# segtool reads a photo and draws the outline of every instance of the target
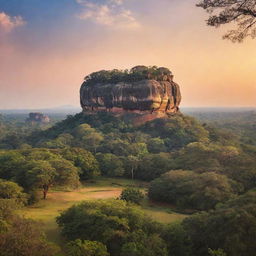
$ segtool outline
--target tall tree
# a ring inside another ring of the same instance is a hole
[[[55,178],[57,174],[56,170],[47,161],[39,160],[37,161],[31,161],[28,166],[29,167],[30,167],[29,171],[27,172],[25,176],[26,182],[28,186],[30,189],[35,188],[42,188],[43,192],[43,198],[46,199],[50,186],[53,185]]]
[[[139,162],[139,158],[135,156],[131,155],[129,155],[126,159],[126,164],[131,171],[131,178],[134,179],[134,172],[138,167]]]
[[[224,39],[228,39],[234,42],[242,42],[245,38],[249,36],[255,39],[256,35],[256,0],[201,0],[196,6],[201,7],[207,11],[210,15],[207,21],[207,25],[217,27],[227,24],[232,23],[236,24],[235,28],[228,31],[223,37]]]

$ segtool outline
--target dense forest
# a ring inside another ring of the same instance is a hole
[[[178,114],[168,118],[157,119],[135,127],[130,121],[130,114],[119,117],[107,112],[98,112],[94,114],[86,114],[80,113],[62,120],[56,119],[49,125],[29,125],[17,118],[0,116],[0,256],[29,255],[113,256],[254,256],[256,248],[253,239],[256,235],[256,160],[255,111],[226,114],[222,113],[196,113],[198,120],[190,116]],[[121,196],[115,199],[89,200],[74,205],[59,214],[56,220],[60,228],[63,241],[60,247],[48,241],[38,223],[20,215],[20,209],[35,205],[43,199],[47,202],[49,193],[54,189],[73,191],[93,181],[99,177],[119,178],[144,182],[145,190],[129,187],[123,190]],[[165,224],[156,221],[146,214],[141,205],[145,199],[165,205],[187,216],[183,220]]]

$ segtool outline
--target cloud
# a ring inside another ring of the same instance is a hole
[[[111,0],[108,2],[110,2],[117,5],[122,5],[124,0]]]
[[[90,20],[98,24],[114,28],[118,28],[135,29],[141,27],[131,10],[128,9],[123,6],[124,0],[106,0],[101,4],[93,2],[90,0],[77,0],[77,3],[81,4],[84,8],[82,12],[80,13],[78,17],[83,20]]]
[[[24,20],[21,16],[14,16],[12,17],[7,14],[3,12],[0,12],[0,32],[4,32],[6,33],[10,32],[17,27],[23,26],[26,22]]]

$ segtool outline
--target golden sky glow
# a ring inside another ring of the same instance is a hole
[[[14,22],[12,29],[6,32],[0,22],[0,109],[7,108],[45,108],[68,104],[79,105],[79,89],[84,76],[88,73],[102,69],[122,68],[129,68],[138,64],[164,66],[169,67],[174,73],[176,82],[180,84],[183,97],[182,106],[230,106],[256,106],[256,40],[249,39],[241,44],[236,44],[220,39],[226,28],[218,30],[206,26],[204,21],[207,17],[203,10],[195,7],[196,1],[142,0],[115,1],[115,5],[102,10],[102,1],[96,6],[85,4],[91,1],[77,1],[73,13],[66,12],[64,18],[57,15],[50,21],[54,23],[50,26],[42,20],[32,21],[34,17],[19,10],[19,5],[12,14],[6,5],[0,11],[10,17],[9,22]],[[100,13],[96,20],[92,20],[96,11]]]

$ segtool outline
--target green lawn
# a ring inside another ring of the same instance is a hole
[[[145,191],[147,184],[142,182],[122,179],[116,179],[100,178],[96,180],[85,184],[79,189],[70,192],[66,191],[56,190],[49,192],[47,200],[41,201],[33,206],[24,208],[20,213],[25,217],[30,218],[42,222],[42,228],[46,233],[48,240],[61,245],[60,231],[54,219],[64,210],[75,204],[85,200],[97,199],[118,198],[123,188],[131,186],[140,188]],[[169,223],[180,220],[181,220],[187,216],[185,215],[173,212],[170,207],[164,206],[159,206],[149,202],[145,199],[142,206],[146,213],[154,219],[163,223]]]

